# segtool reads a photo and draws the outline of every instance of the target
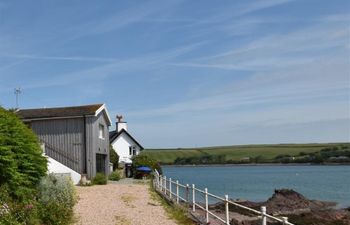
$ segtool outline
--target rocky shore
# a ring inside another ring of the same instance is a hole
[[[267,213],[276,216],[287,216],[290,222],[295,224],[312,225],[350,225],[350,208],[342,209],[336,209],[336,203],[308,199],[296,191],[287,189],[283,189],[279,190],[275,190],[275,192],[266,202],[257,202],[232,200],[242,205],[259,210],[261,206],[267,206]],[[252,225],[258,224],[257,221],[249,219],[245,220],[237,220],[233,219],[230,224]],[[210,206],[211,209],[217,212],[224,212],[224,203],[218,203]],[[238,213],[243,216],[252,216],[249,212],[235,207],[231,207],[230,211]]]

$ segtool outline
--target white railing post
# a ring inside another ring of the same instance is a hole
[[[160,182],[160,190],[162,193],[163,187],[163,178],[161,174],[159,178]]]
[[[283,225],[287,225],[288,223],[288,217],[282,217],[283,223]]]
[[[157,183],[158,191],[160,188],[160,176],[161,175],[157,174]]]
[[[178,205],[179,203],[179,182],[177,179],[176,184],[176,201]]]
[[[226,220],[226,224],[229,225],[230,225],[229,210],[229,202],[228,202],[229,200],[228,195],[225,195],[225,206]]]
[[[262,223],[260,224],[264,225],[267,225],[266,211],[266,207],[264,206],[262,206],[261,209]]]
[[[172,180],[173,179],[169,178],[169,196],[171,200],[172,198]]]
[[[165,186],[164,191],[165,196],[166,196],[167,190],[167,180],[165,175],[164,178],[164,188]]]
[[[209,216],[208,201],[208,190],[209,189],[205,188],[205,204],[206,218],[206,223],[209,224]]]
[[[192,184],[192,200],[193,208],[193,212],[195,212],[195,203],[196,205],[195,200],[195,184]]]
[[[189,184],[186,184],[186,200],[189,205]]]

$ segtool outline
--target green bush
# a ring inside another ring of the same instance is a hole
[[[95,177],[92,179],[92,183],[96,185],[103,185],[107,184],[107,177],[103,174],[101,173],[97,173]]]
[[[38,217],[38,205],[34,200],[28,201],[30,200],[22,201],[12,199],[9,194],[10,192],[7,186],[4,185],[0,187],[0,224],[9,225],[20,225],[25,224],[32,225],[40,224],[40,221]]]
[[[134,156],[132,160],[133,161],[133,165],[132,165],[134,174],[133,172],[135,178],[141,178],[143,173],[138,172],[136,169],[141,166],[147,166],[151,168],[153,170],[157,170],[161,175],[162,173],[162,171],[160,165],[157,161],[150,157],[146,155],[140,154],[141,155]]]
[[[119,156],[115,151],[111,145],[110,145],[109,149],[110,157],[110,161],[113,165],[113,171],[117,169],[118,167],[119,160]]]
[[[52,174],[51,174],[43,178],[38,186],[38,188],[39,217],[45,225],[55,225],[57,224],[62,225],[66,225],[71,224],[73,217],[73,207],[76,202],[76,198],[75,189],[70,177],[57,176]]]
[[[0,107],[0,186],[7,185],[9,194],[12,198],[23,201],[27,199],[32,199],[35,193],[36,187],[42,176],[46,175],[47,167],[47,159],[42,156],[42,152],[37,138],[33,132],[12,112],[6,110]]]
[[[115,181],[119,181],[120,179],[120,175],[118,171],[116,171],[112,172],[109,176],[109,180]]]

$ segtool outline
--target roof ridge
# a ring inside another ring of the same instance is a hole
[[[105,104],[103,103],[98,103],[94,104],[81,105],[73,106],[69,106],[53,107],[48,107],[34,108],[30,108],[18,109],[18,111],[25,110],[38,110],[53,109],[71,108],[87,107],[96,106],[102,107],[101,106]]]

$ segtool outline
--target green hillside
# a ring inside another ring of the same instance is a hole
[[[182,162],[193,162],[188,159],[197,159],[202,158],[210,160],[214,158],[217,162],[229,163],[256,162],[275,162],[276,156],[277,158],[288,157],[293,157],[298,158],[312,155],[325,149],[335,150],[337,149],[342,150],[346,149],[346,151],[350,150],[350,143],[332,143],[328,144],[282,144],[260,145],[248,145],[226,146],[195,148],[162,149],[145,149],[142,154],[145,154],[155,159],[164,164],[187,164]],[[194,163],[198,165],[202,163]]]

